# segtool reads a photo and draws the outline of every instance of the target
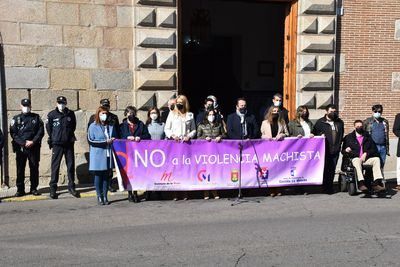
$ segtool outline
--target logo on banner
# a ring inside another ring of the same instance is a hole
[[[199,171],[197,175],[197,177],[198,181],[203,182],[203,181],[207,181],[210,182],[211,180],[211,176],[209,173],[207,176],[206,171],[207,170],[203,169]]]
[[[171,182],[173,181],[172,172],[164,172],[161,177],[160,180],[164,182]]]
[[[259,164],[255,164],[255,169],[257,173],[256,176],[262,180],[261,184],[267,184],[267,181],[269,177],[269,171],[268,167],[264,166],[260,166]]]
[[[290,171],[290,175],[291,177],[295,177],[296,175],[296,167],[291,167]]]
[[[234,182],[238,182],[239,176],[239,171],[237,169],[233,169],[232,171],[231,169],[231,181]]]

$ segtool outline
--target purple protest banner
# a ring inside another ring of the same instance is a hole
[[[219,143],[200,140],[193,140],[187,144],[170,140],[155,141],[145,140],[134,142],[126,140],[116,140],[113,144],[116,167],[120,186],[120,190],[139,190],[162,191],[230,189],[238,188],[239,171],[241,168],[242,188],[259,188],[300,185],[322,185],[323,176],[325,149],[325,139],[318,137],[313,138],[287,138],[282,141],[256,140],[246,140],[242,142],[243,148],[241,167],[239,148],[240,140],[224,140]]]

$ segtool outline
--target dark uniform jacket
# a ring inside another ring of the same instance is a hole
[[[73,143],[76,141],[75,133],[76,125],[76,120],[75,113],[67,108],[65,108],[61,113],[57,108],[48,114],[46,125],[46,129],[49,136],[48,142],[50,146],[55,145],[65,145]]]
[[[227,116],[227,134],[229,139],[235,139],[240,140],[242,136],[242,130],[241,119],[239,115],[235,112]],[[258,126],[254,115],[250,114],[246,114],[244,120],[245,118],[245,123],[247,127],[247,135],[242,137],[245,139],[254,139],[259,138],[260,134],[259,133],[259,126]]]
[[[140,137],[140,139],[145,140],[150,140],[151,138],[147,127],[142,121],[138,120],[137,121],[135,125],[134,133],[131,133],[129,127],[127,120],[124,120],[123,123],[120,124],[120,138],[123,139],[127,139],[128,136]]]
[[[350,159],[355,158],[360,156],[360,151],[361,147],[356,137],[356,135],[355,131],[354,131],[344,137],[343,142],[342,150],[342,154],[348,156]],[[367,155],[366,159],[368,159],[374,157],[379,157],[379,155],[375,144],[371,137],[368,133],[364,133],[366,134],[363,134],[364,138],[362,143],[363,153],[367,153]],[[351,147],[351,152],[348,153],[345,151],[347,147]]]
[[[212,138],[213,139],[218,138],[216,137],[226,138],[226,132],[224,128],[222,123],[217,123],[213,124],[209,123],[200,123],[198,127],[197,128],[197,138],[200,139],[204,139],[208,137]]]
[[[313,131],[314,135],[320,135],[325,134],[326,138],[326,153],[332,155],[334,155],[340,152],[342,140],[344,135],[344,124],[342,120],[338,118],[334,123],[337,131],[337,137],[335,141],[333,143],[332,136],[331,126],[328,122],[325,116],[317,120],[317,121],[314,126],[314,130]]]
[[[12,138],[12,144],[14,152],[22,148],[24,149],[27,140],[30,140],[34,142],[33,147],[41,147],[41,141],[44,135],[44,126],[42,120],[38,114],[29,112],[30,113],[22,113],[14,116],[11,122],[10,129],[10,134]]]

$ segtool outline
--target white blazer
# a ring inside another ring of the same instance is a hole
[[[186,113],[185,116],[181,116],[176,112],[169,112],[169,114],[167,118],[164,130],[167,138],[171,138],[174,135],[183,138],[183,137],[187,137],[194,138],[196,134],[196,128],[195,121],[193,113],[189,112]]]

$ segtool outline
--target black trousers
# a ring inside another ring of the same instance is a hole
[[[56,191],[57,189],[57,185],[59,178],[59,174],[60,166],[63,155],[65,155],[65,160],[67,168],[68,182],[68,189],[75,189],[75,166],[74,147],[74,143],[66,145],[53,145],[52,151],[51,168],[51,172],[50,189]]]
[[[325,164],[323,182],[323,187],[324,191],[333,191],[333,183],[337,164],[339,156],[339,153],[335,154],[326,154],[325,159]]]
[[[16,152],[16,156],[17,176],[16,184],[18,192],[25,192],[25,173],[26,163],[28,159],[30,171],[30,184],[31,182],[30,190],[36,190],[38,186],[39,182],[39,172],[40,150],[40,146],[35,146],[30,149],[23,148],[23,150],[18,149]]]

